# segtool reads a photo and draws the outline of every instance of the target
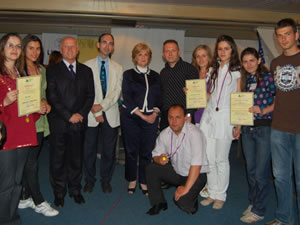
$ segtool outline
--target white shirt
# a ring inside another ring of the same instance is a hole
[[[181,132],[178,136],[174,133],[170,127],[167,128],[162,131],[156,141],[156,145],[152,153],[152,156],[159,156],[164,153],[171,157],[171,163],[176,173],[182,176],[189,176],[189,171],[191,166],[202,166],[200,173],[204,173],[208,172],[208,163],[207,156],[205,151],[206,147],[206,144],[204,136],[200,130],[194,125],[186,121]]]
[[[69,66],[72,65],[73,65],[73,70],[76,74],[76,59],[71,65],[68,61],[67,62],[64,58],[63,61],[67,67],[69,71],[70,71],[70,70]]]
[[[219,70],[218,79],[216,79],[216,85],[214,90],[210,97],[208,102],[207,107],[204,111],[203,115],[200,122],[200,129],[204,132],[206,136],[211,138],[228,139],[232,139],[232,127],[233,127],[230,123],[230,98],[231,94],[237,91],[238,78],[241,76],[239,71],[227,72],[229,64],[225,64],[222,69],[220,66]],[[222,84],[224,81],[223,88],[222,90]],[[217,106],[219,110],[216,111]]]

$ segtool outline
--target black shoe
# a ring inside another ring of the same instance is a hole
[[[147,196],[148,196],[148,192],[149,193],[147,189],[143,189],[140,183],[139,185],[140,190],[141,189],[143,194]]]
[[[86,193],[90,193],[93,192],[94,183],[90,182],[87,182],[84,187],[83,191]]]
[[[80,193],[76,195],[74,195],[70,194],[70,197],[74,199],[75,203],[80,204],[86,203],[85,202],[85,201],[82,195]]]
[[[163,182],[161,182],[161,188],[164,189],[169,189],[170,188],[170,184]]]
[[[103,182],[101,183],[102,189],[102,191],[105,193],[111,193],[112,192],[112,188],[110,183],[108,182]]]
[[[60,208],[64,207],[64,198],[60,198],[55,196],[54,203],[55,206],[58,207],[62,207]]]
[[[164,211],[168,209],[168,206],[166,202],[162,202],[164,203],[160,203],[155,205],[147,211],[147,214],[151,215],[155,215],[159,214],[162,209]]]
[[[179,203],[178,205],[178,201],[176,201],[173,197],[173,201],[178,208],[190,215],[191,215],[195,214],[198,210],[198,200],[195,202],[194,207],[195,208],[189,209],[188,209],[184,207],[182,207]]]

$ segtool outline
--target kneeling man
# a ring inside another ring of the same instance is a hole
[[[152,153],[154,163],[149,164],[146,170],[146,176],[149,194],[150,203],[152,207],[146,214],[153,215],[157,214],[162,210],[167,210],[167,203],[164,197],[161,187],[161,182],[169,183],[169,184],[177,186],[174,196],[174,202],[180,209],[190,214],[194,214],[198,208],[198,196],[200,191],[206,183],[206,174],[208,171],[208,163],[205,148],[206,143],[200,130],[194,125],[186,121],[185,114],[185,109],[180,105],[172,105],[168,111],[168,118],[169,126],[161,132],[156,142],[156,146]]]

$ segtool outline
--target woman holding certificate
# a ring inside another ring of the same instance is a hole
[[[27,162],[26,160],[24,171],[24,175],[22,181],[23,186],[23,190],[20,201],[18,206],[20,209],[29,208],[27,207],[33,208],[35,212],[40,213],[46,216],[54,216],[58,214],[58,211],[52,208],[49,203],[45,201],[40,191],[38,175],[38,159],[40,151],[41,150],[44,137],[49,136],[49,127],[47,119],[46,114],[43,114],[36,123],[36,128],[38,144],[37,146],[31,147],[29,148]],[[38,75],[41,76],[41,102],[42,106],[46,108],[46,113],[50,112],[51,108],[46,99],[46,70],[42,65],[44,53],[41,41],[37,36],[29,34],[23,39],[24,67],[24,74],[28,76],[34,76]]]
[[[20,224],[20,219],[17,213],[17,209],[22,187],[21,182],[24,166],[27,158],[29,147],[37,145],[37,140],[35,126],[35,122],[39,117],[37,113],[18,116],[18,111],[17,98],[18,92],[16,89],[16,79],[20,77],[23,72],[22,41],[19,35],[15,33],[8,33],[1,38],[0,43],[0,120],[3,121],[7,129],[7,133],[6,140],[0,153],[0,224]],[[46,109],[41,107],[40,113],[45,113]]]
[[[135,66],[131,69],[124,72],[123,78],[122,89],[123,102],[121,110],[121,124],[122,132],[125,148],[125,179],[129,182],[128,189],[128,193],[132,194],[135,192],[137,180],[137,172],[138,170],[139,183],[142,190],[143,194],[148,195],[147,183],[145,176],[145,168],[151,161],[152,155],[152,151],[154,148],[158,127],[158,118],[159,108],[161,104],[159,74],[149,68],[152,52],[146,43],[139,43],[132,49],[132,59]]]
[[[206,83],[207,91],[209,91],[209,73],[211,69],[212,58],[212,54],[210,48],[206,45],[198,45],[194,50],[192,56],[192,65],[198,70],[199,74],[199,79],[205,79]],[[202,115],[204,111],[204,108],[200,108],[195,112],[194,117],[195,123],[199,125]]]
[[[209,87],[210,98],[207,105],[200,122],[200,128],[203,132],[205,136],[207,145],[206,147],[206,151],[209,163],[209,172],[207,175],[207,183],[208,197],[200,202],[203,206],[207,206],[213,203],[213,209],[218,210],[222,208],[226,199],[226,193],[229,183],[230,166],[229,165],[229,153],[233,136],[233,127],[230,123],[230,95],[240,89],[240,63],[239,61],[237,47],[232,37],[225,35],[223,35],[217,38],[212,65],[213,68],[210,74],[210,80]]]
[[[247,175],[249,186],[249,190],[248,194],[249,204],[248,208],[243,212],[243,216],[239,219],[243,222],[248,223],[253,223],[263,219],[266,208],[267,201],[270,190],[270,171],[271,161],[270,138],[270,127],[272,120],[272,112],[274,108],[274,100],[275,88],[273,76],[261,62],[261,59],[256,49],[252,48],[246,48],[241,54],[242,69],[241,72],[241,92],[254,92],[254,105],[248,111],[254,114],[254,126],[242,126],[242,141],[244,154],[247,162]]]

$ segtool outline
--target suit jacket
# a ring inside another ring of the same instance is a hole
[[[100,115],[102,115],[102,111],[104,111],[109,124],[112,128],[116,127],[120,125],[120,116],[118,104],[118,100],[120,96],[122,83],[123,74],[123,70],[121,65],[110,59],[109,60],[109,70],[107,90],[105,98],[103,98],[101,82],[100,81],[100,70],[98,65],[98,61],[97,56],[96,58],[86,61],[84,64],[88,66],[92,69],[94,78],[95,96],[94,104],[100,104],[103,108],[103,110],[99,112],[94,114],[91,111],[88,115],[88,127],[94,127],[98,125],[98,123],[95,118]]]
[[[76,77],[74,80],[71,73],[63,61],[48,68],[46,72],[47,80],[47,89],[46,93],[48,102],[52,107],[51,111],[48,115],[49,123],[51,132],[65,132],[70,129],[74,129],[77,130],[82,128],[87,125],[87,116],[93,104],[95,95],[94,90],[94,84],[92,72],[90,68],[78,62],[76,64]],[[78,113],[84,117],[84,119],[82,123],[73,124],[68,121],[74,113]]]

